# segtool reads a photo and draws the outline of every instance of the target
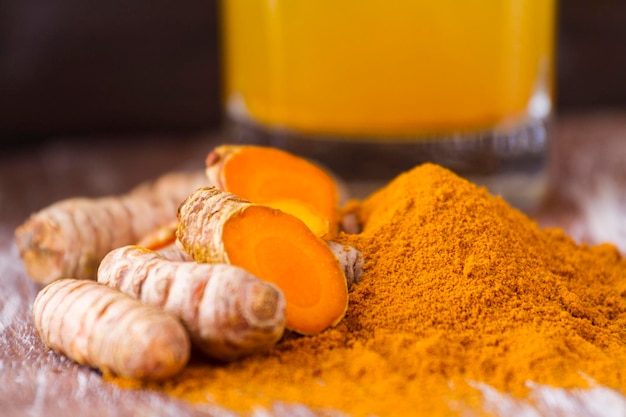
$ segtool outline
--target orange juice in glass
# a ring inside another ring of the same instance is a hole
[[[530,177],[543,170],[547,135],[546,124],[552,109],[552,91],[556,0],[483,0],[479,2],[447,0],[221,0],[224,101],[234,140],[279,146],[318,160],[348,177],[369,178],[389,176],[425,161],[438,163],[473,179],[496,182],[490,187],[505,187],[521,175]]]

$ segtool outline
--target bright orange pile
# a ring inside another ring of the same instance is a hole
[[[314,337],[288,338],[269,353],[222,366],[199,361],[171,382],[153,387],[195,402],[214,402],[238,410],[249,410],[256,404],[268,406],[275,399],[303,403],[315,409],[334,408],[356,416],[449,415],[451,409],[480,407],[481,396],[466,383],[477,380],[520,397],[527,393],[526,381],[566,387],[585,387],[591,379],[624,392],[626,379],[626,263],[613,246],[580,247],[558,230],[541,231],[533,221],[483,190],[440,167],[428,163],[401,176],[363,203],[361,214],[366,226],[360,235],[342,235],[342,240],[361,249],[366,257],[364,280],[353,287],[347,317],[335,328]]]

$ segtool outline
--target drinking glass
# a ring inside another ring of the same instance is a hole
[[[221,9],[223,99],[230,141],[275,146],[314,159],[347,179],[375,184],[423,162],[437,163],[488,188],[523,209],[529,208],[540,198],[545,181],[545,168],[553,101],[554,46],[556,0],[342,0],[222,0]]]

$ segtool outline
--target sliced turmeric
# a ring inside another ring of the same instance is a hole
[[[161,249],[169,246],[175,242],[176,236],[177,220],[174,219],[166,224],[161,225],[144,236],[137,242],[133,242],[134,245],[155,251],[159,251]]]
[[[96,198],[71,198],[57,202],[31,215],[32,216],[15,230],[15,241],[29,277],[36,282],[46,284],[63,277],[84,278],[94,278],[100,260],[111,250],[121,246],[136,243],[145,235],[163,225],[176,219],[176,209],[179,203],[196,188],[209,184],[204,172],[172,173],[164,175],[153,182],[142,184],[125,195]]]
[[[332,176],[320,167],[305,159],[281,150],[268,147],[245,145],[221,145],[210,152],[206,159],[206,172],[211,184],[221,190],[230,192],[254,203],[276,208],[300,218],[318,236],[330,239],[337,233],[339,221],[339,192],[338,187]]]
[[[143,237],[136,245],[137,246],[156,252],[163,257],[170,261],[187,262],[193,261],[193,258],[189,255],[177,244],[176,237],[177,222],[175,219],[174,221],[160,227]]]
[[[347,309],[348,299],[346,278],[341,265],[325,242],[314,234],[301,220],[289,214],[266,206],[253,204],[233,194],[219,190],[214,187],[206,187],[197,190],[179,205],[177,237],[183,249],[199,262],[228,263],[242,267],[261,279],[274,283],[283,291],[286,299],[287,328],[302,334],[315,334],[338,323],[343,317]]]
[[[157,229],[142,239],[136,245],[156,252],[167,260],[185,262],[193,261],[192,257],[182,249],[180,243],[176,239],[177,222],[174,221]],[[363,265],[364,261],[362,253],[354,247],[336,242],[331,240],[326,240],[327,244],[343,268],[349,290],[353,284],[361,280],[363,273]]]
[[[162,308],[180,318],[187,328],[195,344],[209,356],[221,360],[231,360],[268,349],[280,339],[285,327],[285,298],[279,289],[272,284],[261,280],[239,267],[225,264],[200,264],[193,262],[175,262],[169,261],[153,251],[133,245],[115,249],[104,257],[98,271],[98,281],[149,304]]]
[[[71,279],[61,279],[50,284],[39,292],[33,306],[33,316],[36,329],[46,345],[80,364],[98,368],[105,373],[135,379],[163,379],[178,373],[187,363],[190,353],[190,342],[186,331],[178,319],[162,310],[142,303],[118,291],[92,281]]]

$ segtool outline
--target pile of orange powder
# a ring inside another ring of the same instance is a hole
[[[314,337],[287,336],[272,351],[229,364],[217,364],[198,357],[181,375],[162,384],[144,384],[116,379],[121,386],[156,389],[193,402],[209,403],[244,413],[276,403],[302,404],[322,415],[334,415],[336,410],[354,416],[388,416],[411,415],[445,416],[486,409],[477,382],[522,400],[529,394],[528,382],[571,389],[600,384],[624,392],[626,386],[626,263],[615,247],[606,244],[594,247],[579,246],[560,230],[541,230],[536,223],[498,197],[436,165],[424,164],[400,176],[361,203],[359,214],[364,226],[361,234],[341,235],[340,240],[361,250],[366,258],[363,280],[352,287],[347,315],[339,325]]]

